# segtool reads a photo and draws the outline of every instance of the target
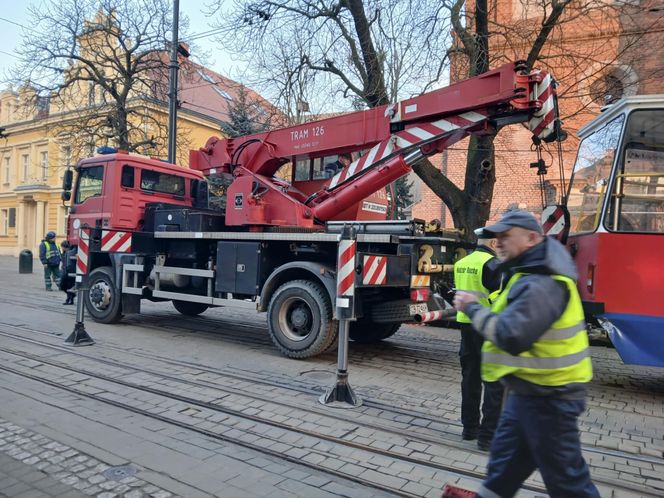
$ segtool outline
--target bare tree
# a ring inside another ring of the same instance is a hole
[[[62,115],[54,131],[62,137],[69,137],[73,145],[88,150],[91,145],[109,143],[129,151],[149,152],[154,155],[165,149],[167,138],[166,122],[156,108],[162,106],[168,91],[168,40],[171,30],[171,3],[167,0],[60,0],[30,8],[32,30],[25,31],[23,42],[17,53],[21,60],[13,72],[15,84],[28,85],[36,90],[34,103],[45,98],[49,99],[50,116]]]
[[[455,61],[457,77],[474,76],[509,60],[524,58],[528,71],[536,67],[547,69],[555,75],[560,89],[559,98],[563,120],[573,122],[573,118],[588,113],[588,105],[599,102],[608,103],[622,96],[635,93],[637,86],[645,80],[661,77],[664,65],[647,67],[640,52],[652,50],[643,38],[654,29],[661,30],[662,14],[655,13],[649,17],[642,15],[651,10],[645,1],[641,6],[628,1],[607,3],[603,0],[523,0],[515,2],[511,11],[501,16],[498,12],[489,10],[487,0],[478,0],[464,13],[465,0],[456,0],[451,9],[452,22],[458,41],[455,47],[459,56]],[[494,143],[499,130],[495,134],[471,138],[468,149],[464,190],[442,186],[438,176],[427,164],[416,165],[414,169],[434,192],[442,198],[450,209],[456,226],[471,228],[483,225],[489,216],[496,176]],[[638,78],[630,78],[620,73],[626,59],[645,68]],[[664,49],[661,34],[655,44]]]
[[[222,11],[223,2],[219,2],[219,26],[226,34],[219,39],[229,49],[246,58],[261,80],[252,83],[275,83],[283,90],[278,97],[290,96],[290,101],[283,100],[277,103],[295,105],[298,100],[314,103],[318,100],[328,102],[329,98],[319,98],[325,93],[349,99],[346,108],[372,107],[389,103],[402,94],[416,94],[441,79],[446,65],[442,62],[451,39],[442,35],[450,28],[442,25],[440,13],[442,5],[435,2],[416,2],[397,0],[364,1],[360,0],[324,1],[301,0],[291,1],[256,0],[238,3],[230,12]],[[345,104],[336,101],[336,111]],[[292,98],[294,89],[303,93]]]
[[[308,91],[316,87],[325,91],[352,97],[367,107],[373,107],[428,90],[450,71],[452,79],[461,79],[478,75],[508,59],[525,59],[529,68],[537,66],[553,70],[559,80],[565,80],[561,100],[569,99],[568,114],[578,112],[580,94],[607,93],[582,82],[593,82],[638,47],[649,27],[656,27],[661,18],[649,18],[647,26],[634,20],[650,7],[644,2],[607,2],[603,0],[525,0],[513,2],[513,11],[507,12],[500,2],[493,2],[490,10],[487,0],[468,3],[463,0],[421,1],[393,0],[255,0],[240,3],[221,17],[220,25],[234,35],[222,41],[239,53],[252,54],[264,82],[279,82],[276,71],[284,61],[295,70],[309,70]],[[471,138],[469,142],[464,186],[459,187],[426,160],[412,167],[418,175],[450,209],[456,227],[463,228],[471,238],[471,229],[484,224],[489,217],[496,177],[494,140],[498,133]],[[594,47],[586,43],[584,47],[573,37],[576,32],[601,34]],[[628,28],[641,24],[641,31]]]

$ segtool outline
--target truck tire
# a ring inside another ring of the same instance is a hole
[[[202,313],[207,310],[209,306],[203,303],[190,302],[177,300],[173,300],[172,303],[176,310],[182,314],[188,316],[196,316]]]
[[[374,343],[388,338],[395,334],[399,329],[402,323],[375,323],[363,320],[358,320],[358,321],[350,323],[349,332],[349,338],[355,342],[363,344]]]
[[[273,295],[268,306],[268,328],[271,339],[280,351],[290,358],[308,358],[324,352],[336,339],[338,331],[338,323],[332,319],[332,306],[328,293],[321,285],[309,280],[294,280],[280,286]]]
[[[94,269],[90,274],[88,278],[88,286],[89,290],[85,295],[84,303],[89,314],[96,321],[102,323],[113,323],[118,321],[122,318],[120,293],[115,285],[115,278],[113,268],[106,266]]]

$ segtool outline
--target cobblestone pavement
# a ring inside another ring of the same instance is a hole
[[[252,303],[230,303],[196,318],[181,317],[168,303],[146,304],[143,315],[128,316],[118,325],[85,324],[97,344],[89,348],[62,349],[62,337],[72,330],[74,309],[60,306],[63,295],[41,291],[37,274],[16,276],[17,259],[0,257],[0,275],[11,275],[11,286],[0,287],[0,456],[37,473],[74,492],[100,496],[388,496],[387,488],[406,496],[438,496],[445,480],[476,487],[478,479],[456,475],[454,469],[472,475],[483,473],[487,456],[460,439],[460,405],[457,331],[424,327],[406,327],[392,339],[379,346],[350,345],[350,382],[366,403],[358,410],[337,410],[317,404],[316,396],[333,382],[337,355],[333,353],[302,362],[280,357],[267,338],[264,315],[255,314]],[[664,496],[664,371],[623,365],[612,349],[592,348],[595,371],[586,412],[580,420],[584,452],[603,497]],[[538,473],[528,482],[536,488],[542,485]],[[543,494],[526,490],[522,497]]]
[[[35,498],[42,497],[83,497],[87,495],[94,495],[104,498],[119,495],[129,498],[138,498],[146,496],[172,497],[170,493],[133,476],[138,469],[132,466],[122,466],[113,468],[97,459],[84,454],[67,445],[59,443],[37,433],[26,430],[17,425],[0,419],[0,495],[25,497],[31,491]]]

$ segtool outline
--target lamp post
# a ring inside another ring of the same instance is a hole
[[[179,28],[179,0],[174,0],[173,5],[173,17],[172,36],[171,57],[169,66],[170,70],[169,83],[169,109],[168,132],[168,162],[173,164],[175,160],[176,144],[176,130],[177,108],[177,90],[178,68],[178,54],[179,40],[178,36]]]

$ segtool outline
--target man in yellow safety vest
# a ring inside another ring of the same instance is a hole
[[[488,450],[498,422],[503,394],[502,384],[498,382],[481,382],[481,351],[484,338],[473,329],[469,316],[459,310],[455,318],[460,325],[461,340],[459,353],[462,377],[461,388],[461,419],[463,427],[462,436],[464,440],[477,440],[478,448],[484,451]],[[499,262],[493,249],[495,240],[491,239],[478,238],[475,250],[455,263],[454,268],[455,289],[474,293],[478,298],[478,302],[489,309],[489,295],[500,287],[500,277]],[[480,422],[480,403],[482,408],[482,416]],[[484,395],[482,400],[482,390]]]
[[[490,382],[500,380],[509,393],[491,446],[487,476],[476,496],[485,498],[512,497],[535,469],[539,469],[551,498],[600,497],[581,453],[577,419],[585,408],[586,385],[593,377],[581,300],[576,287],[577,272],[569,253],[557,240],[543,236],[541,226],[531,214],[524,211],[509,211],[495,224],[484,229],[484,236],[494,236],[497,240],[496,250],[504,272],[502,290],[489,309],[479,304],[476,294],[457,292],[454,302],[455,307],[469,316],[473,326],[485,339],[482,351],[482,379]]]

